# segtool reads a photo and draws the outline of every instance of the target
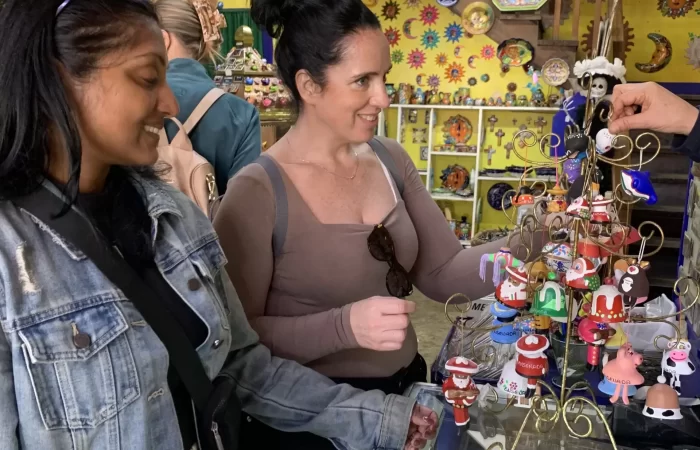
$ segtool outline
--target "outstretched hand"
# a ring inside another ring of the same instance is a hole
[[[407,440],[404,450],[419,450],[424,448],[428,440],[432,439],[437,435],[438,419],[437,414],[429,408],[418,404],[416,404],[413,409]]]
[[[615,86],[612,96],[613,114],[609,124],[609,131],[613,134],[618,134],[633,129],[649,129],[659,132],[688,135],[698,119],[698,111],[695,107],[656,83],[648,82],[646,83],[624,84]]]

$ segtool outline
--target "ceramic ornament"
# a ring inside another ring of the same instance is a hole
[[[490,312],[495,318],[492,323],[493,327],[500,327],[490,332],[490,338],[494,343],[507,345],[515,343],[521,336],[521,332],[514,321],[518,314],[517,310],[506,306],[498,302],[493,302],[490,307]]]
[[[655,44],[655,49],[648,63],[635,63],[635,67],[641,72],[648,73],[655,73],[665,68],[669,63],[671,61],[673,52],[671,43],[667,37],[657,33],[650,33],[646,36]]]
[[[617,332],[606,324],[593,322],[590,318],[586,317],[579,322],[578,329],[579,338],[588,344],[587,349],[587,364],[586,366],[588,371],[595,371],[600,363],[601,349],[609,338]]]
[[[637,367],[642,364],[643,360],[642,355],[635,352],[630,343],[624,345],[618,350],[616,359],[610,361],[603,367],[603,374],[607,381],[617,386],[610,400],[614,404],[621,397],[624,405],[629,405],[629,386],[642,384],[645,378],[637,371]]]
[[[571,265],[574,258],[572,249],[569,243],[564,243],[548,242],[543,248],[543,252],[545,263],[550,270],[559,274],[565,274],[571,266]]]
[[[486,279],[486,266],[489,262],[493,263],[493,272],[492,279],[494,286],[498,286],[501,282],[505,273],[506,267],[513,266],[519,267],[525,263],[512,256],[511,249],[507,247],[503,247],[496,253],[482,255],[480,262],[480,277],[484,282]]]
[[[587,237],[579,239],[577,246],[577,250],[578,256],[585,257],[593,262],[597,270],[601,265],[607,262],[607,258],[601,257],[600,246],[591,239]]]
[[[541,289],[536,291],[533,303],[529,313],[539,316],[546,316],[557,322],[567,323],[567,299],[564,288],[557,282],[558,278],[555,273],[551,272],[547,275],[548,281],[544,282]]]
[[[547,213],[561,213],[565,212],[568,206],[566,200],[566,196],[567,190],[563,189],[557,184],[553,188],[548,190],[549,196],[547,203]]]
[[[607,128],[602,128],[596,135],[596,149],[597,153],[601,154],[605,154],[612,150],[612,145],[613,141],[616,137],[616,135],[612,135]]]
[[[627,316],[623,301],[623,297],[616,287],[610,284],[605,284],[593,292],[593,297],[591,307],[589,314],[589,319],[597,323],[611,324],[624,322]]]
[[[562,166],[564,173],[569,184],[573,185],[573,183],[579,179],[582,173],[582,164],[581,160],[575,159],[568,159],[564,161]]]
[[[618,286],[619,291],[622,293],[624,302],[627,307],[643,303],[648,299],[650,289],[650,285],[645,271],[638,264],[628,266],[625,272],[620,278]]]
[[[653,205],[657,203],[657,197],[650,179],[650,173],[647,171],[641,172],[643,171],[629,170],[630,169],[621,171],[621,185],[626,194],[639,199],[645,200],[646,204]]]
[[[479,366],[475,362],[460,356],[449,358],[444,368],[450,373],[450,377],[444,381],[442,388],[443,393],[447,402],[453,406],[455,422],[456,426],[464,426],[468,424],[470,420],[468,409],[477,399],[479,392],[471,377],[478,372]]]
[[[657,419],[668,420],[677,420],[682,419],[678,395],[672,388],[665,384],[657,384],[648,389],[645,404],[643,411],[644,416]]]
[[[592,202],[592,206],[591,217],[590,222],[598,224],[607,224],[611,222],[611,218],[609,213],[609,209],[612,204],[614,200],[613,198],[606,198],[601,195],[597,195]]]
[[[573,201],[568,207],[566,211],[566,214],[572,217],[579,218],[586,220],[591,218],[590,208],[588,200],[584,196],[580,196]]]
[[[694,365],[690,360],[691,343],[686,339],[681,339],[678,341],[669,341],[667,350],[664,351],[661,364],[662,373],[656,381],[667,384],[674,389],[679,397],[681,394],[681,382],[680,377],[690,375],[694,373],[696,369]]]
[[[502,392],[509,396],[520,397],[524,397],[527,392],[527,379],[517,373],[516,369],[517,357],[507,362],[504,367],[500,376],[497,388]]]
[[[565,278],[566,285],[572,289],[585,291],[588,290],[594,291],[600,287],[600,278],[593,262],[586,258],[582,257],[574,260],[570,268],[567,270]]]
[[[531,398],[535,393],[538,380],[544,377],[548,370],[548,360],[544,353],[549,347],[549,341],[544,335],[527,335],[521,337],[516,344],[516,350],[518,354],[515,367],[516,373],[523,377],[527,378],[527,383],[526,398]]]
[[[500,129],[494,134],[497,136],[498,140],[498,146],[501,146],[502,142],[502,137],[505,136],[505,132],[501,129]]]
[[[504,305],[517,310],[524,310],[527,306],[527,288],[528,274],[524,266],[515,267],[507,266],[506,271],[510,276],[496,287],[495,294],[496,299]]]

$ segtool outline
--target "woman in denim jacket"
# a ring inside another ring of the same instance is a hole
[[[389,449],[420,448],[435,429],[435,414],[403,397],[362,391],[339,385],[293,362],[273,358],[249,326],[224,268],[226,261],[212,227],[190,200],[158,180],[150,166],[156,163],[158,135],[165,118],[179,112],[175,99],[165,81],[166,51],[155,12],[147,0],[7,0],[0,13],[0,230],[0,450],[33,449],[165,450],[201,448],[187,392],[168,374],[168,351],[135,306],[82,253],[32,214],[16,206],[15,200],[44,188],[58,192],[66,199],[65,209],[74,208],[86,215],[102,236],[162,295],[152,299],[172,312],[197,350],[208,376],[233,379],[244,411],[271,426],[288,431],[310,431],[331,439],[340,449]]]

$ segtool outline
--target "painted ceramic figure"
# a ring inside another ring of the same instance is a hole
[[[527,379],[518,374],[516,370],[517,357],[507,362],[503,368],[497,387],[502,392],[509,396],[518,397],[525,397],[527,390]]]
[[[686,339],[681,339],[677,341],[673,340],[668,342],[668,348],[664,351],[662,359],[662,373],[657,380],[660,383],[665,383],[672,387],[679,396],[681,395],[681,382],[680,377],[690,375],[694,373],[696,369],[694,365],[690,360],[692,344]]]
[[[584,238],[580,238],[577,244],[577,250],[578,256],[587,258],[593,263],[596,269],[598,269],[607,262],[607,257],[601,257],[601,247],[590,238],[586,237]]]
[[[650,178],[650,174],[647,170],[643,172],[629,169],[621,171],[621,182],[623,190],[630,196],[644,200],[649,205],[654,205],[657,201],[657,197]]]
[[[477,399],[479,392],[471,377],[478,372],[479,367],[474,361],[459,356],[449,359],[444,368],[450,373],[450,377],[443,383],[442,390],[447,402],[453,405],[455,424],[458,426],[464,426],[468,424],[470,420],[468,409]]]
[[[597,132],[596,139],[596,151],[600,154],[605,154],[612,150],[612,145],[613,141],[616,137],[616,135],[611,134],[607,128],[604,128]]]
[[[568,207],[566,211],[567,215],[583,219],[590,219],[590,209],[588,201],[585,197],[582,196],[575,199]]]
[[[588,371],[595,371],[600,363],[601,351],[607,340],[616,333],[614,329],[610,328],[607,324],[601,323],[594,323],[591,319],[586,317],[581,320],[578,325],[578,334],[581,339],[588,344],[587,351],[587,362],[586,367]]]
[[[558,277],[555,273],[550,272],[548,275],[548,281],[544,282],[541,288],[536,291],[533,303],[529,313],[539,316],[544,316],[550,318],[555,321],[565,323],[567,322],[567,312],[566,297],[564,288],[556,281]]]
[[[615,286],[609,284],[605,284],[593,292],[593,297],[589,317],[592,322],[609,324],[616,323],[620,323],[625,321],[627,316],[623,302],[622,295]]]
[[[593,223],[602,224],[606,224],[611,222],[609,211],[609,207],[613,202],[613,198],[606,198],[601,195],[597,195],[592,202],[592,206],[591,217],[590,221]]]
[[[664,384],[656,384],[648,390],[643,411],[643,415],[652,418],[666,420],[678,420],[683,418],[680,408],[680,404],[678,396],[672,388]]]
[[[617,386],[610,400],[612,403],[616,403],[620,397],[625,405],[629,405],[629,386],[642,384],[645,378],[637,371],[637,367],[642,364],[643,360],[642,355],[635,352],[630,343],[624,345],[618,350],[616,359],[608,362],[603,369],[603,374],[608,382],[609,381]]]
[[[535,393],[537,382],[548,372],[548,360],[544,353],[549,347],[549,340],[544,335],[527,335],[521,337],[516,344],[516,350],[518,354],[516,362],[516,373],[527,379],[527,388],[525,398],[531,398]]]
[[[490,311],[495,318],[492,323],[493,327],[500,327],[490,332],[490,336],[492,341],[498,344],[513,344],[520,338],[521,334],[514,321],[518,314],[517,310],[508,307],[498,302],[493,302],[490,307]]]
[[[566,196],[567,190],[563,189],[558,185],[553,188],[548,190],[549,198],[547,204],[547,213],[556,213],[565,212],[568,205],[566,201]]]
[[[496,287],[495,294],[496,299],[507,307],[520,310],[525,309],[527,305],[527,288],[528,274],[523,265],[517,268],[507,265],[506,270],[509,276],[501,283]]]
[[[569,270],[567,270],[565,278],[566,285],[573,289],[580,290],[589,290],[594,291],[600,287],[600,278],[594,265],[589,259],[581,257],[574,260]]]
[[[571,266],[573,259],[573,251],[569,243],[548,242],[543,248],[543,253],[545,262],[548,268],[558,274],[565,274]]]
[[[521,186],[518,194],[514,196],[512,200],[512,204],[517,207],[517,213],[516,224],[519,225],[522,223],[523,218],[529,214],[532,214],[534,210],[534,196],[530,187],[528,186]]]
[[[626,306],[630,307],[636,304],[643,304],[648,298],[650,287],[648,279],[645,271],[638,264],[628,266],[625,272],[620,278],[618,288],[623,295],[623,299]]]
[[[486,267],[489,262],[493,263],[493,272],[492,279],[494,286],[498,286],[501,282],[505,274],[506,267],[510,266],[514,266],[518,267],[523,265],[523,262],[514,257],[511,252],[510,248],[503,247],[496,253],[482,255],[480,262],[480,277],[482,281],[486,281]]]

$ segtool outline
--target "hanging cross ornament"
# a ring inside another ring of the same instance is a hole
[[[501,146],[502,144],[502,138],[505,134],[505,132],[501,129],[500,129],[495,133],[498,139],[498,146]]]
[[[515,119],[512,119],[513,126],[517,126],[518,121],[517,118],[513,118]]]
[[[498,121],[498,118],[494,115],[493,115],[488,118],[488,122],[490,123],[490,131],[493,132],[494,130],[495,125]]]
[[[497,150],[490,145],[485,150],[484,148],[484,152],[487,153],[487,163],[489,166],[492,165],[492,157],[493,155],[496,151]]]
[[[529,126],[532,122],[532,119],[529,115],[526,119],[527,126],[528,124]]]
[[[539,116],[536,121],[535,124],[538,128],[538,133],[540,133],[540,135],[543,131],[543,127],[549,123],[541,116]]]
[[[525,137],[527,134],[528,138],[532,133],[521,133],[522,132],[528,130],[528,129],[527,125],[523,124],[521,125],[520,125],[519,129],[514,132],[514,136],[518,134],[519,132],[520,134],[521,132],[518,144],[520,148],[524,148],[526,145]]]
[[[506,154],[506,159],[510,159],[510,156],[511,152],[514,148],[512,142],[507,142],[505,146]]]

